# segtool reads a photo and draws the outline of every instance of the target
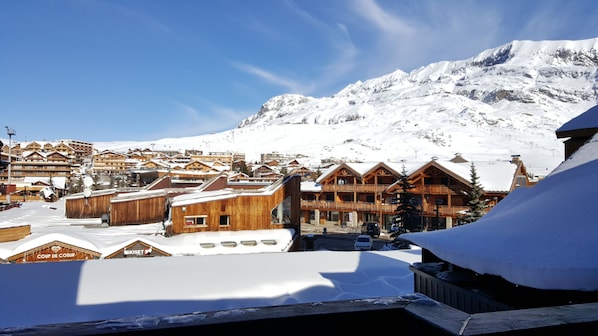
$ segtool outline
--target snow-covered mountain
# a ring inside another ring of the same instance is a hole
[[[314,164],[327,157],[352,161],[426,161],[433,157],[450,158],[459,153],[472,160],[509,160],[513,154],[519,155],[531,172],[538,175],[546,175],[563,160],[563,139],[556,139],[555,130],[563,124],[596,104],[598,96],[598,38],[575,41],[515,41],[483,52],[469,59],[434,63],[408,73],[398,70],[385,76],[351,84],[332,96],[319,98],[290,94],[274,97],[264,103],[259,111],[241,122],[237,128],[219,133],[182,138],[169,138],[144,143],[116,142],[94,144],[101,149],[125,150],[133,146],[147,148],[153,143],[155,149],[199,149],[205,151],[229,151],[245,153],[248,160],[257,161],[261,153],[306,154]]]

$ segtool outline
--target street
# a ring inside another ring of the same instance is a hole
[[[301,246],[301,251],[312,250],[310,247],[310,239],[313,243],[313,250],[322,250],[345,251],[353,251],[353,244],[359,233],[351,232],[332,232],[324,234],[321,232],[319,233],[302,233]],[[373,250],[379,250],[384,244],[390,240],[382,236],[378,238],[374,238],[374,245]]]

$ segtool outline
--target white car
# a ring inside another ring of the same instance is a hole
[[[356,237],[354,244],[354,250],[363,251],[368,250],[372,250],[373,246],[373,238],[369,235],[365,234],[363,234]]]

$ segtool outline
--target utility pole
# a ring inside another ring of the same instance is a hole
[[[6,199],[9,204],[11,203],[10,195],[11,177],[11,171],[12,161],[11,156],[12,138],[16,133],[14,129],[12,129],[7,126],[5,126],[7,133],[9,137],[8,160],[9,163],[8,168],[8,180],[7,197]]]

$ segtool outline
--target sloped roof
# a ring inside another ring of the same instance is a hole
[[[435,161],[440,165],[444,167],[469,183],[471,180],[471,165],[473,164],[476,170],[476,173],[479,178],[479,182],[483,190],[487,192],[491,191],[500,192],[509,192],[517,169],[517,164],[512,163],[509,161],[481,161],[456,163],[449,161]]]
[[[404,168],[408,176],[413,174],[429,165],[435,165],[458,178],[468,184],[471,180],[471,166],[472,162],[456,162],[437,160],[433,160],[428,162],[402,162],[346,163],[333,165],[323,172],[316,182],[319,182],[327,178],[339,169],[344,166],[356,173],[360,177],[376,168],[381,166],[386,167],[398,174],[402,173]],[[500,161],[479,161],[473,162],[481,185],[485,191],[504,192],[509,192],[515,176],[518,166],[510,161]],[[305,185],[302,184],[302,191],[304,187],[313,190],[313,186]]]
[[[598,291],[598,246],[596,242],[598,209],[595,204],[595,190],[598,185],[598,134],[587,143],[546,177],[531,188],[519,188],[512,192],[487,214],[474,223],[439,231],[409,233],[400,236],[431,252],[440,258],[453,264],[483,274],[497,275],[515,284],[541,289],[593,291]]]
[[[585,130],[593,130],[594,134],[598,129],[598,104],[585,112],[572,119],[564,124],[556,130],[556,134],[557,138],[560,138],[572,136],[572,132],[576,131]]]

